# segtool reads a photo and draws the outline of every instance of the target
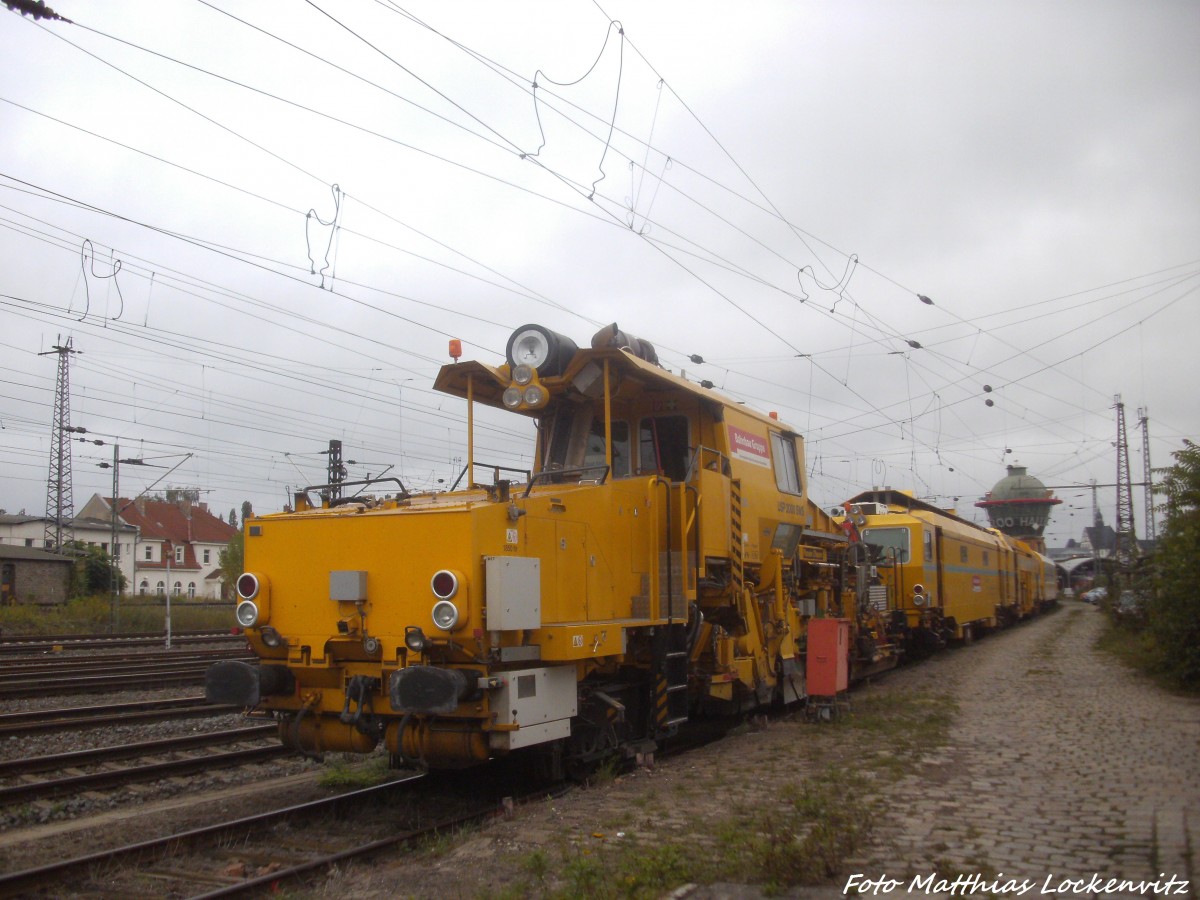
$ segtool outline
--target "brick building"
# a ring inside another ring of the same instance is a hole
[[[112,523],[106,511],[104,520],[78,516],[69,521],[74,540],[86,546],[98,547],[105,553],[113,557],[128,586],[133,584],[134,574],[133,562],[137,529],[130,525],[118,524],[115,546],[112,539]],[[0,513],[0,544],[29,549],[45,550],[45,527],[52,521],[45,516],[33,516],[22,512],[18,514]]]
[[[16,603],[31,604],[64,604],[68,597],[73,561],[66,557],[32,548],[0,543],[0,603],[7,605]]]

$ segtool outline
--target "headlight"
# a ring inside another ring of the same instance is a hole
[[[512,377],[516,384],[523,386],[528,384],[532,381],[533,375],[533,370],[530,366],[523,364],[519,364],[512,369]]]
[[[447,600],[442,600],[435,604],[432,610],[432,618],[435,625],[440,629],[447,631],[452,630],[459,620],[459,612],[455,604]]]
[[[520,388],[515,386],[510,386],[503,391],[502,401],[507,408],[511,409],[515,409],[519,407],[521,402],[522,392]]]
[[[547,361],[550,351],[550,342],[546,330],[533,326],[518,330],[511,339],[509,347],[509,357],[514,366],[523,364],[536,369]]]
[[[244,600],[237,605],[235,614],[238,622],[242,627],[247,628],[252,627],[258,622],[259,616],[259,610],[256,604],[251,600]]]
[[[525,405],[529,407],[538,408],[544,405],[548,398],[548,394],[542,387],[535,385],[530,385],[523,390],[522,399]]]
[[[260,636],[264,644],[271,648],[277,648],[283,645],[284,639],[282,635],[274,628],[270,626],[266,626],[261,629]]]
[[[514,371],[522,365],[536,370],[541,378],[561,375],[579,348],[571,339],[538,325],[524,325],[512,333],[506,348],[507,362]]]
[[[426,644],[426,638],[421,629],[416,626],[405,626],[404,643],[408,650],[415,653],[420,653],[424,651]]]

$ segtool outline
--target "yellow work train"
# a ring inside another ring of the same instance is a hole
[[[876,489],[857,495],[836,512],[838,520],[857,533],[874,573],[874,587],[868,590],[879,607],[888,609],[890,635],[912,655],[924,655],[951,639],[969,640],[983,631],[1027,618],[1057,600],[1058,580],[1054,563],[1025,543],[958,517],[953,511],[936,507],[904,491]]]
[[[609,325],[584,348],[541,326],[527,325],[510,335],[504,363],[456,362],[442,367],[434,387],[467,402],[467,461],[460,490],[414,494],[395,478],[389,494],[379,493],[385,482],[313,486],[296,494],[293,509],[244,521],[246,571],[237,581],[237,616],[260,663],[216,662],[205,679],[208,699],[274,715],[284,744],[311,755],[327,751],[369,752],[384,743],[394,762],[450,769],[513,754],[556,773],[616,754],[644,758],[689,719],[834,694],[853,676],[893,666],[915,634],[938,634],[1000,617],[996,604],[959,614],[958,570],[919,565],[927,521],[916,507],[837,519],[808,499],[802,438],[785,424],[665,370],[650,344]],[[1031,557],[987,531],[929,513],[928,535],[943,549],[965,545],[997,554],[994,562],[975,561],[991,592],[1013,570],[1013,603],[1038,601]],[[529,472],[475,457],[474,413],[481,404],[536,421],[534,465]],[[886,524],[909,536],[890,558],[880,531]],[[915,601],[917,581],[930,585],[928,606]],[[861,518],[863,544],[851,523]]]
[[[689,718],[804,698],[806,622],[813,616],[850,619],[867,665],[886,662],[885,617],[856,606],[846,533],[806,493],[803,441],[791,428],[659,367],[653,346],[610,325],[582,349],[561,335],[532,324],[512,333],[503,365],[459,361],[441,368],[435,388],[467,401],[467,462],[461,489],[413,495],[399,483],[390,495],[337,497],[344,485],[316,486],[296,494],[294,509],[245,521],[245,572],[239,580],[237,616],[261,665],[219,662],[207,674],[209,698],[275,713],[283,742],[304,752],[372,750],[382,740],[396,761],[455,768],[529,748],[551,763],[587,764],[613,753],[645,755]],[[533,471],[516,471],[474,456],[474,410],[480,404],[535,418],[537,436]]]

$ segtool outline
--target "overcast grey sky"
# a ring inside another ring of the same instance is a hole
[[[288,487],[324,481],[322,452],[331,438],[343,440],[354,478],[391,469],[423,488],[451,475],[464,456],[463,404],[431,390],[437,368],[459,337],[468,356],[498,363],[512,329],[536,321],[582,341],[612,320],[659,346],[664,363],[762,410],[775,410],[806,436],[811,493],[824,506],[878,483],[904,488],[974,513],[972,505],[1016,461],[1048,484],[1112,483],[1116,473],[1114,395],[1126,403],[1134,481],[1142,480],[1137,410],[1147,407],[1154,465],[1166,465],[1183,438],[1200,438],[1196,339],[1200,326],[1200,3],[1160,2],[52,2],[73,23],[36,21],[0,10],[0,508],[42,513],[50,445],[56,359],[39,355],[69,336],[80,354],[72,360],[72,422],[108,444],[168,468],[182,462],[162,484],[197,486],[217,512],[251,501],[259,511],[280,508]],[[525,465],[531,430],[522,419],[488,415],[477,440],[477,458]],[[111,447],[74,443],[74,501],[109,490]],[[1066,488],[1049,532],[1051,544],[1078,535],[1091,516],[1091,492]],[[169,470],[123,466],[122,493],[132,496]],[[1114,491],[1100,490],[1106,521],[1114,521]]]

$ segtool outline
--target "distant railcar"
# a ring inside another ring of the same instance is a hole
[[[891,634],[903,643],[910,654],[925,655],[951,639],[970,639],[984,631],[1028,617],[1057,599],[1057,580],[1053,563],[1021,541],[1011,539],[995,529],[984,528],[902,491],[887,489],[860,493],[845,504],[838,521],[851,522],[866,549],[874,575],[880,607],[889,610]]]

